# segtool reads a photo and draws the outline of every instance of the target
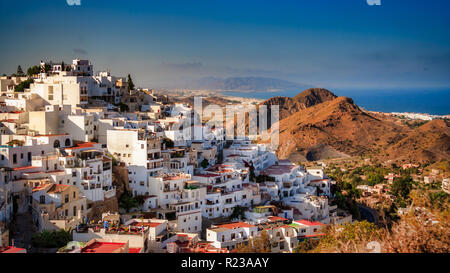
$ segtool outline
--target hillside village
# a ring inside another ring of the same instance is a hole
[[[324,225],[352,223],[352,216],[331,203],[336,182],[327,176],[323,167],[316,166],[305,168],[288,160],[280,160],[268,145],[256,143],[247,139],[225,140],[226,129],[202,123],[200,128],[191,125],[189,129],[203,132],[203,139],[180,139],[178,128],[193,123],[192,106],[180,103],[171,103],[167,97],[155,95],[152,90],[135,88],[131,77],[115,77],[108,71],[94,73],[94,65],[87,60],[75,59],[71,64],[46,62],[28,69],[27,77],[21,70],[14,76],[0,77],[0,141],[0,252],[32,252],[39,248],[53,248],[55,252],[96,253],[229,253],[261,236],[268,236],[270,252],[294,252],[301,241],[319,239]],[[60,233],[67,237],[68,245],[50,245],[41,238]]]

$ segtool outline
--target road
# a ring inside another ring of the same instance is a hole
[[[28,209],[28,205],[25,199],[19,206],[18,212],[15,217],[14,228],[13,227],[14,232],[13,236],[14,240],[14,246],[27,249],[27,251],[31,249],[31,241],[33,234],[37,231],[35,225],[32,220],[32,216]]]

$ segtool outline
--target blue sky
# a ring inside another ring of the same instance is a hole
[[[81,6],[68,6],[65,0],[34,0],[12,1],[1,0],[0,21],[4,38],[0,44],[0,74],[14,72],[19,64],[24,68],[38,63],[41,59],[68,62],[76,57],[91,59],[96,70],[110,69],[116,75],[132,74],[141,87],[172,87],[203,77],[258,76],[278,78],[325,88],[417,88],[450,87],[450,0],[381,0],[382,6],[368,6],[365,0],[314,0],[304,1],[202,0],[166,1],[146,0],[81,0]]]

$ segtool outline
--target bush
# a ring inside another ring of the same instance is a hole
[[[325,235],[319,242],[317,246],[311,252],[340,253],[359,253],[370,252],[367,248],[367,243],[374,241],[380,241],[381,237],[381,230],[375,224],[364,221],[359,222],[355,222],[351,224],[347,224],[338,226],[328,226],[325,230]],[[304,245],[301,244],[299,251],[303,250]]]
[[[164,138],[163,140],[163,144],[165,144],[167,149],[172,148],[174,147],[174,143],[171,139],[167,138]]]
[[[139,206],[139,201],[133,197],[130,193],[126,192],[125,192],[120,196],[119,201],[119,206],[127,211],[127,213],[133,208],[135,208]]]
[[[66,231],[61,229],[62,230],[56,231],[44,231],[40,233],[36,233],[33,237],[32,239],[32,243],[33,247],[40,248],[60,248],[67,245],[71,240],[72,242],[72,237],[71,232]]]
[[[238,253],[270,253],[271,251],[270,241],[269,234],[264,229],[259,236],[254,237],[250,239],[247,245],[243,244],[239,244],[236,249],[237,254]]]
[[[15,87],[15,91],[18,92],[24,92],[24,90],[30,87],[31,83],[35,82],[34,81],[33,79],[29,79],[20,83]]]
[[[201,163],[202,164],[200,164],[202,168],[205,168],[209,166],[209,164],[208,160],[204,159]]]

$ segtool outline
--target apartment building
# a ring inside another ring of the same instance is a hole
[[[116,158],[120,161],[125,163],[128,170],[129,185],[134,195],[143,195],[145,196],[150,194],[149,185],[149,180],[153,177],[157,176],[163,172],[163,161],[161,149],[161,140],[152,134],[147,133],[143,130],[133,129],[122,129],[120,130],[108,130],[107,143],[108,151]]]
[[[149,181],[149,194],[156,196],[156,202],[151,211],[155,212],[158,219],[164,219],[169,220],[170,227],[177,232],[200,233],[202,226],[202,207],[206,194],[206,188],[202,186],[199,182],[191,180],[191,175],[182,173],[176,174],[168,174],[157,177],[151,177]]]
[[[244,222],[233,223],[220,225],[213,225],[211,228],[207,229],[206,235],[207,237],[207,241],[211,243],[214,247],[219,248],[226,248],[229,250],[235,249],[237,245],[243,243],[248,242],[252,238],[258,235],[258,227]]]
[[[48,230],[57,230],[61,229],[68,230],[75,227],[82,222],[87,212],[87,201],[86,197],[80,195],[78,188],[74,186],[49,183],[42,186],[35,187],[32,191],[32,206],[33,218],[38,227],[39,231]]]
[[[235,169],[230,165],[216,165],[206,170],[203,174],[197,174],[192,178],[198,181],[203,185],[207,187],[207,193],[203,207],[203,216],[209,218],[228,217],[233,213],[235,206],[247,207],[258,204],[260,203],[261,199],[258,185],[248,183],[248,178],[246,170],[239,170]]]

